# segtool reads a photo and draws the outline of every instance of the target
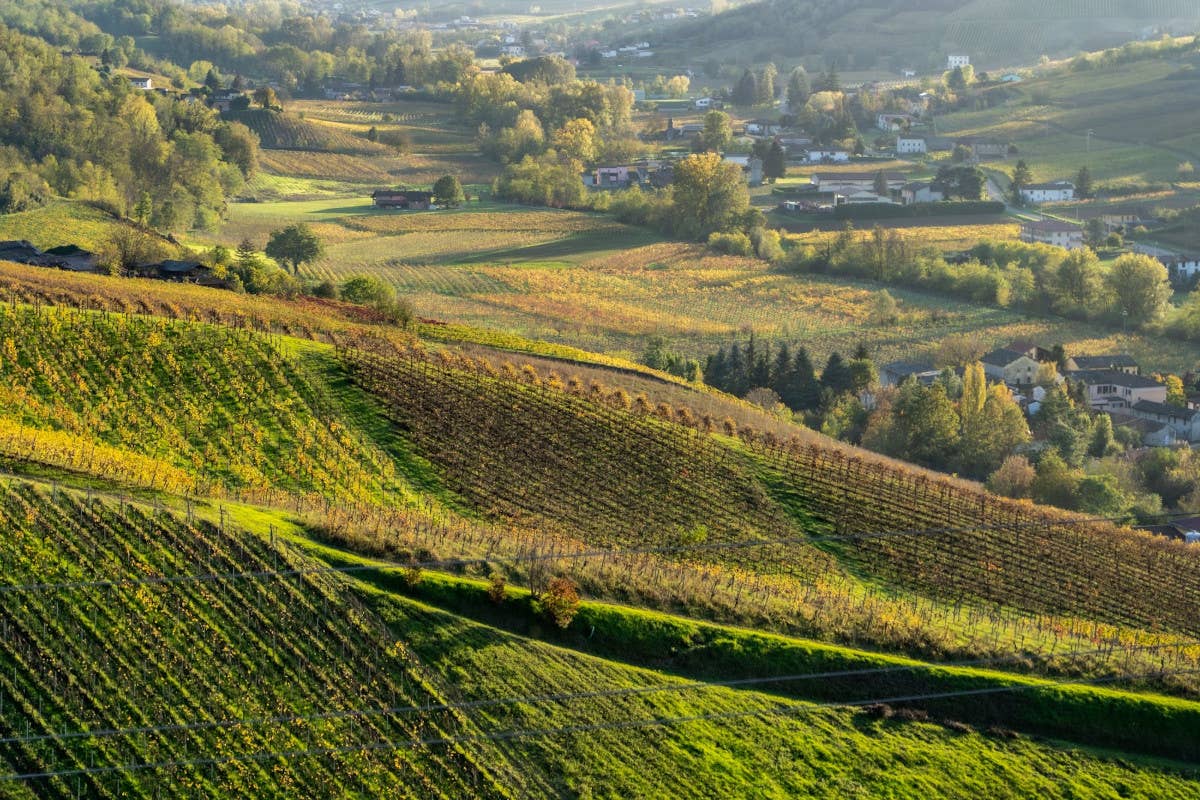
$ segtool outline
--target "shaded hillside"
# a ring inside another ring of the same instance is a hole
[[[1128,3],[1111,0],[1075,0],[1058,3],[1038,3],[1025,0],[844,0],[840,2],[810,2],[806,0],[761,0],[713,17],[680,24],[663,32],[662,45],[674,52],[726,54],[734,61],[803,61],[812,66],[834,63],[842,70],[897,70],[908,67],[923,71],[942,70],[948,53],[966,53],[983,68],[1036,61],[1042,54],[1057,57],[1116,45],[1150,35],[1160,28],[1175,33],[1191,33],[1200,22],[1200,9],[1187,0],[1144,0]]]

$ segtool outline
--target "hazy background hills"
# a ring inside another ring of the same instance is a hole
[[[711,59],[745,61],[792,59],[837,64],[842,70],[928,70],[944,63],[948,52],[971,54],[973,62],[985,68],[1026,63],[1043,55],[1055,57],[1115,46],[1134,39],[1152,38],[1163,33],[1190,33],[1200,27],[1200,4],[1186,0],[1076,0],[1045,2],[1032,0],[765,0],[741,5],[714,16],[677,22],[663,30],[662,46],[673,50],[708,53]]]

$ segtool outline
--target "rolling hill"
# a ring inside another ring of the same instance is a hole
[[[1134,796],[1186,796],[1196,782],[1198,553],[1100,523],[990,497],[976,487],[847,449],[723,397],[579,352],[445,329],[426,339],[376,323],[345,305],[239,297],[213,290],[4,267],[9,302],[0,315],[0,449],[0,626],[0,797],[292,795],[301,787],[323,796],[656,797],[666,785],[678,796],[953,795],[967,785],[994,796],[1102,796],[1116,782]],[[570,578],[588,599],[564,630],[545,616],[549,578]],[[65,307],[26,307],[31,298]]]
[[[950,52],[971,55],[973,62],[984,69],[1037,61],[1042,55],[1057,57],[1114,46],[1161,32],[1192,33],[1200,22],[1200,15],[1194,3],[1183,0],[1144,0],[1129,3],[1112,0],[1075,0],[1071,2],[1037,3],[1026,0],[919,0],[915,2],[875,0],[835,3],[817,3],[800,0],[763,0],[738,7],[713,17],[679,23],[661,32],[655,49],[661,54],[703,53],[719,61],[740,63],[804,61],[812,69],[835,63],[842,72],[895,72],[904,68],[940,73]]]

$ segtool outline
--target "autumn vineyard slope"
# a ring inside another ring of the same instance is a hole
[[[1006,776],[1012,795],[1101,796],[1100,783],[1066,778],[1074,762],[1150,796],[1187,796],[1200,746],[1187,721],[1200,712],[1199,554],[1122,529],[992,497],[973,485],[902,468],[749,412],[741,402],[572,353],[528,362],[531,343],[462,332],[425,337],[386,325],[344,304],[278,301],[144,282],[69,277],[0,270],[0,481],[0,797],[294,796],[301,786],[325,796],[652,797],[665,779],[683,795],[844,796],[850,786],[914,788],[988,762]],[[750,676],[879,668],[880,653],[908,655],[925,679],[808,680],[808,687],[721,685]],[[971,706],[952,697],[861,709],[810,706],[952,690],[1011,692],[1005,681],[1109,683],[1121,690],[1049,687]],[[552,577],[572,580],[588,602],[561,632],[539,606]],[[871,751],[881,759],[917,747],[929,752],[922,763],[876,769],[850,754]],[[1125,750],[1124,761],[1031,740],[1031,734]],[[688,628],[698,620],[787,634],[789,645],[769,644],[746,630]],[[1104,730],[1107,704],[1144,727]],[[721,652],[705,672],[679,659]],[[991,672],[939,672],[961,661]],[[694,675],[700,687],[663,690]],[[1146,754],[1182,762],[1140,762]]]

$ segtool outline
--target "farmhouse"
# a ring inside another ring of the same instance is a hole
[[[1066,372],[1071,373],[1085,371],[1105,370],[1118,371],[1133,375],[1140,374],[1139,366],[1132,356],[1125,354],[1090,356],[1082,355],[1070,357],[1066,362]]]
[[[397,190],[376,190],[371,195],[374,205],[378,208],[396,208],[412,210],[429,210],[433,197],[432,193],[427,191]]]
[[[897,154],[903,155],[924,154],[928,152],[928,145],[926,139],[922,137],[901,135],[897,138],[896,149]]]
[[[11,240],[9,241],[0,241],[0,260],[21,263],[27,263],[41,256],[42,252],[28,241],[22,240]]]
[[[136,76],[129,79],[133,88],[146,91],[151,91],[153,88],[152,78],[148,77],[138,77]]]
[[[988,353],[981,357],[985,375],[990,378],[1014,386],[1031,386],[1037,378],[1039,363],[1025,353],[1002,348]]]
[[[1031,184],[1021,188],[1020,193],[1023,201],[1033,203],[1056,202],[1067,202],[1075,199],[1075,185],[1068,181],[1057,181],[1048,183]]]
[[[918,181],[905,184],[900,190],[900,199],[905,206],[917,203],[924,203],[941,202],[945,200],[944,192],[940,186],[929,181]]]
[[[1084,237],[1083,230],[1078,226],[1054,220],[1041,220],[1022,223],[1020,237],[1022,242],[1048,244],[1069,249],[1078,249],[1084,247]]]
[[[1175,519],[1168,523],[1136,526],[1137,529],[1178,541],[1194,544],[1200,543],[1200,517],[1192,517],[1185,519]]]
[[[1127,413],[1136,418],[1145,420],[1168,428],[1176,441],[1193,442],[1200,441],[1200,413],[1195,410],[1159,402],[1140,400],[1132,405]]]
[[[1101,411],[1123,411],[1142,401],[1166,403],[1166,386],[1143,376],[1112,370],[1094,370],[1075,373],[1070,377],[1086,386],[1089,404],[1093,409]]]
[[[847,163],[850,159],[850,153],[844,150],[830,149],[810,149],[807,153],[807,163]]]
[[[47,249],[39,261],[45,265],[75,272],[97,272],[99,264],[99,258],[96,254],[72,244]]]
[[[599,188],[624,188],[640,181],[640,173],[636,166],[604,166],[596,169],[594,185]]]

